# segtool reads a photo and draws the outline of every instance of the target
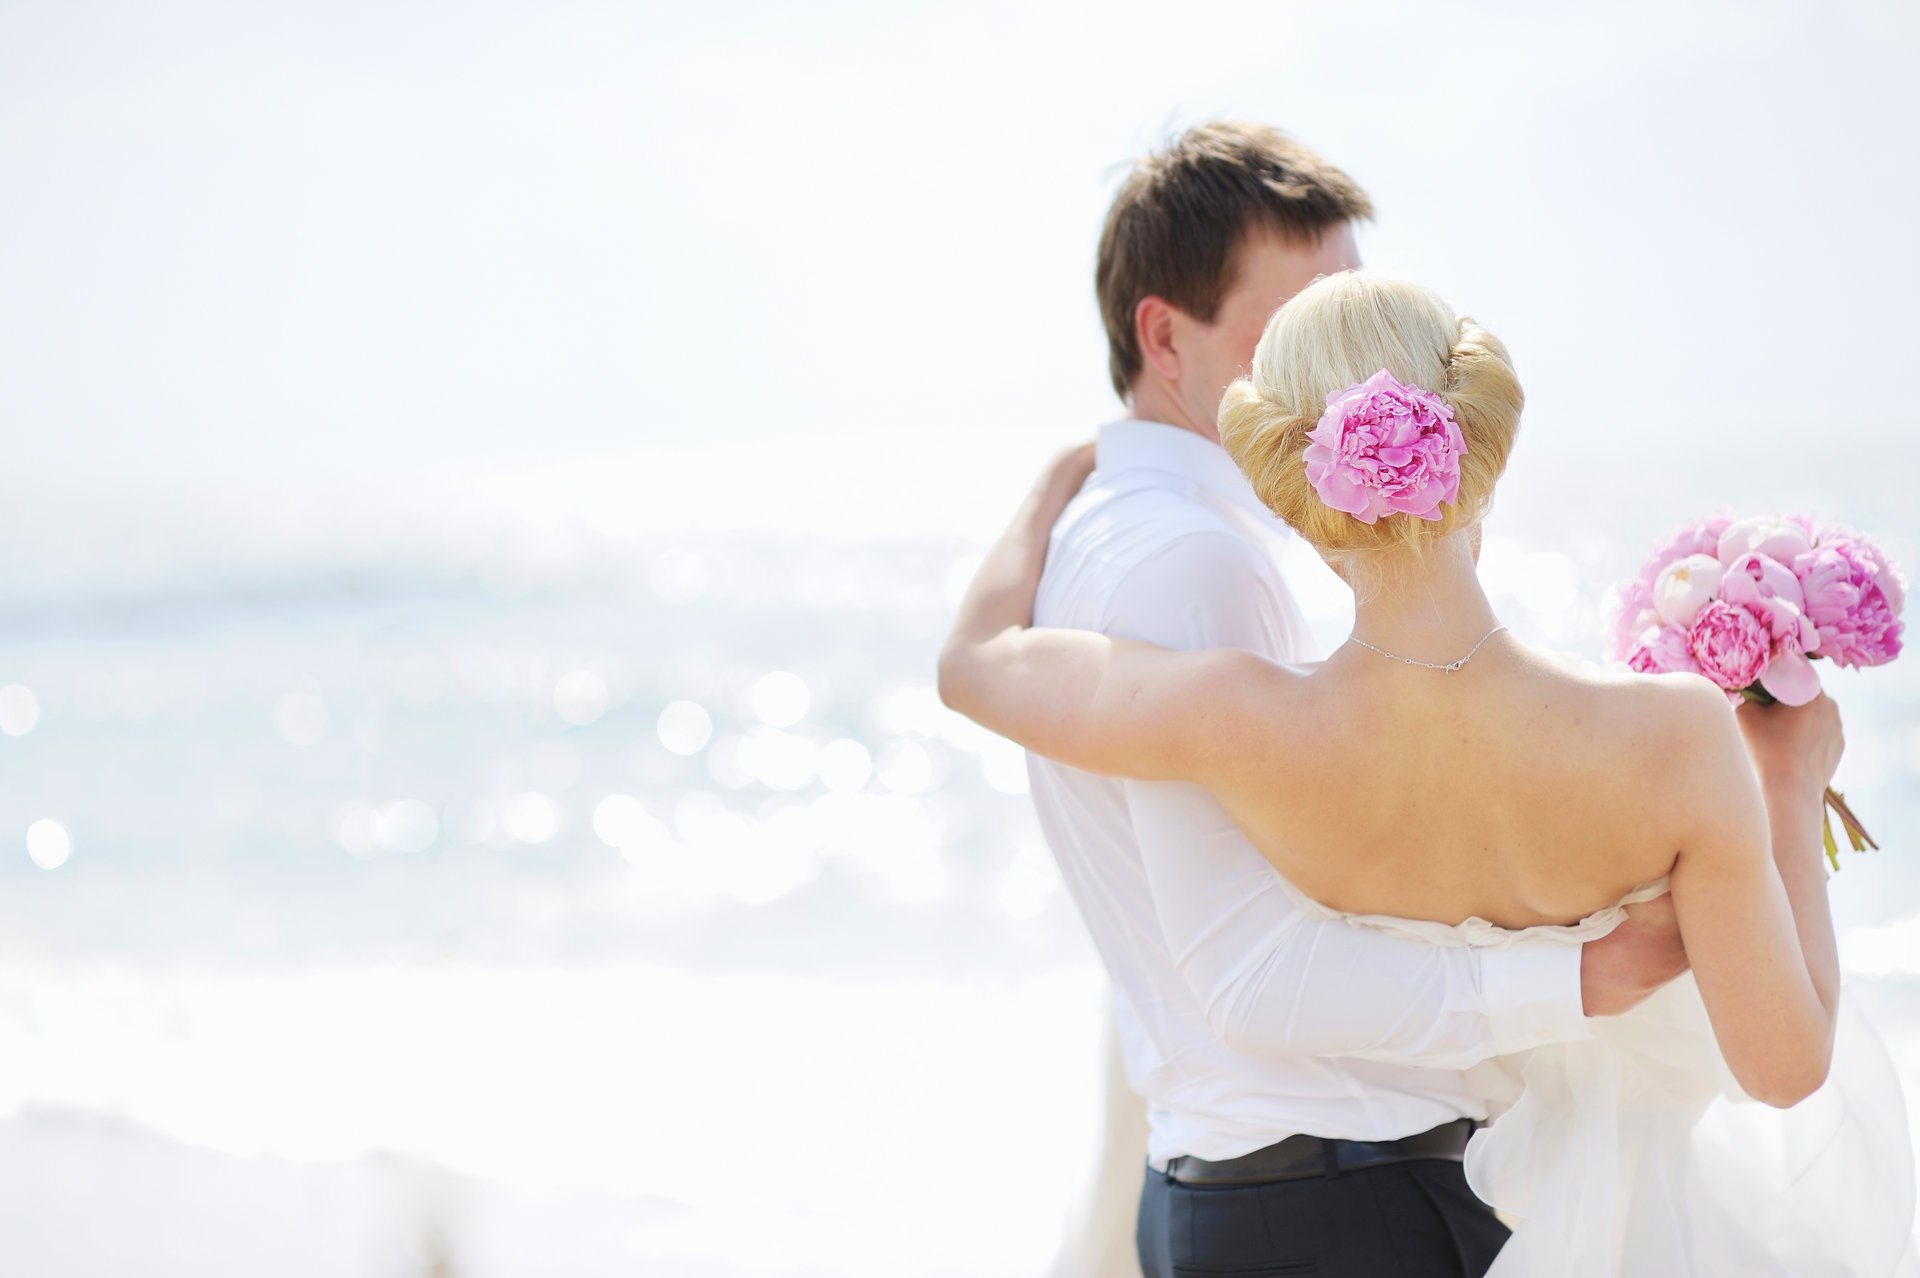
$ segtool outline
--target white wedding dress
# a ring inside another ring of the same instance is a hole
[[[1914,1160],[1899,1078],[1878,1036],[1843,994],[1830,1079],[1817,1093],[1788,1111],[1762,1105],[1743,1095],[1718,1051],[1698,989],[1689,973],[1630,1013],[1591,1021],[1593,1037],[1498,1058],[1470,1070],[1469,1080],[1488,1099],[1492,1120],[1469,1143],[1465,1171],[1473,1191],[1505,1216],[1515,1229],[1487,1278],[1881,1278],[1913,1272]],[[1626,905],[1664,893],[1664,879],[1575,924],[1513,931],[1474,918],[1458,925],[1332,911],[1286,884],[1306,909],[1438,946],[1505,946],[1522,937],[1577,944],[1603,936],[1624,919]]]

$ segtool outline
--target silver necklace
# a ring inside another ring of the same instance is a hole
[[[1496,625],[1474,645],[1463,657],[1448,663],[1431,663],[1410,658],[1380,648],[1353,635],[1349,637],[1350,641],[1374,652],[1409,665],[1449,673],[1458,672],[1493,635],[1509,628],[1504,625]]]

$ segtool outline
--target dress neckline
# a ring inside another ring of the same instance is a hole
[[[1669,888],[1668,875],[1636,888],[1617,901],[1571,923],[1534,925],[1518,929],[1506,928],[1474,915],[1456,924],[1393,915],[1358,913],[1336,910],[1309,896],[1277,872],[1276,881],[1305,909],[1326,918],[1344,920],[1350,924],[1388,932],[1426,943],[1452,947],[1504,948],[1521,941],[1540,941],[1578,945],[1607,935],[1627,917],[1627,907],[1665,894]]]

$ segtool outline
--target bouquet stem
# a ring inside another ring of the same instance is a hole
[[[1852,811],[1841,793],[1828,786],[1824,792],[1823,836],[1826,854],[1834,870],[1839,871],[1838,846],[1832,828],[1833,817],[1838,817],[1853,851],[1862,852],[1869,849],[1878,850],[1879,846]]]

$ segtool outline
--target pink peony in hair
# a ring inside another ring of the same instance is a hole
[[[1400,513],[1427,520],[1440,520],[1439,506],[1457,500],[1460,457],[1468,450],[1448,405],[1437,394],[1398,382],[1384,367],[1369,379],[1328,396],[1326,411],[1310,435],[1303,458],[1310,481],[1326,503],[1371,525],[1382,515]]]

